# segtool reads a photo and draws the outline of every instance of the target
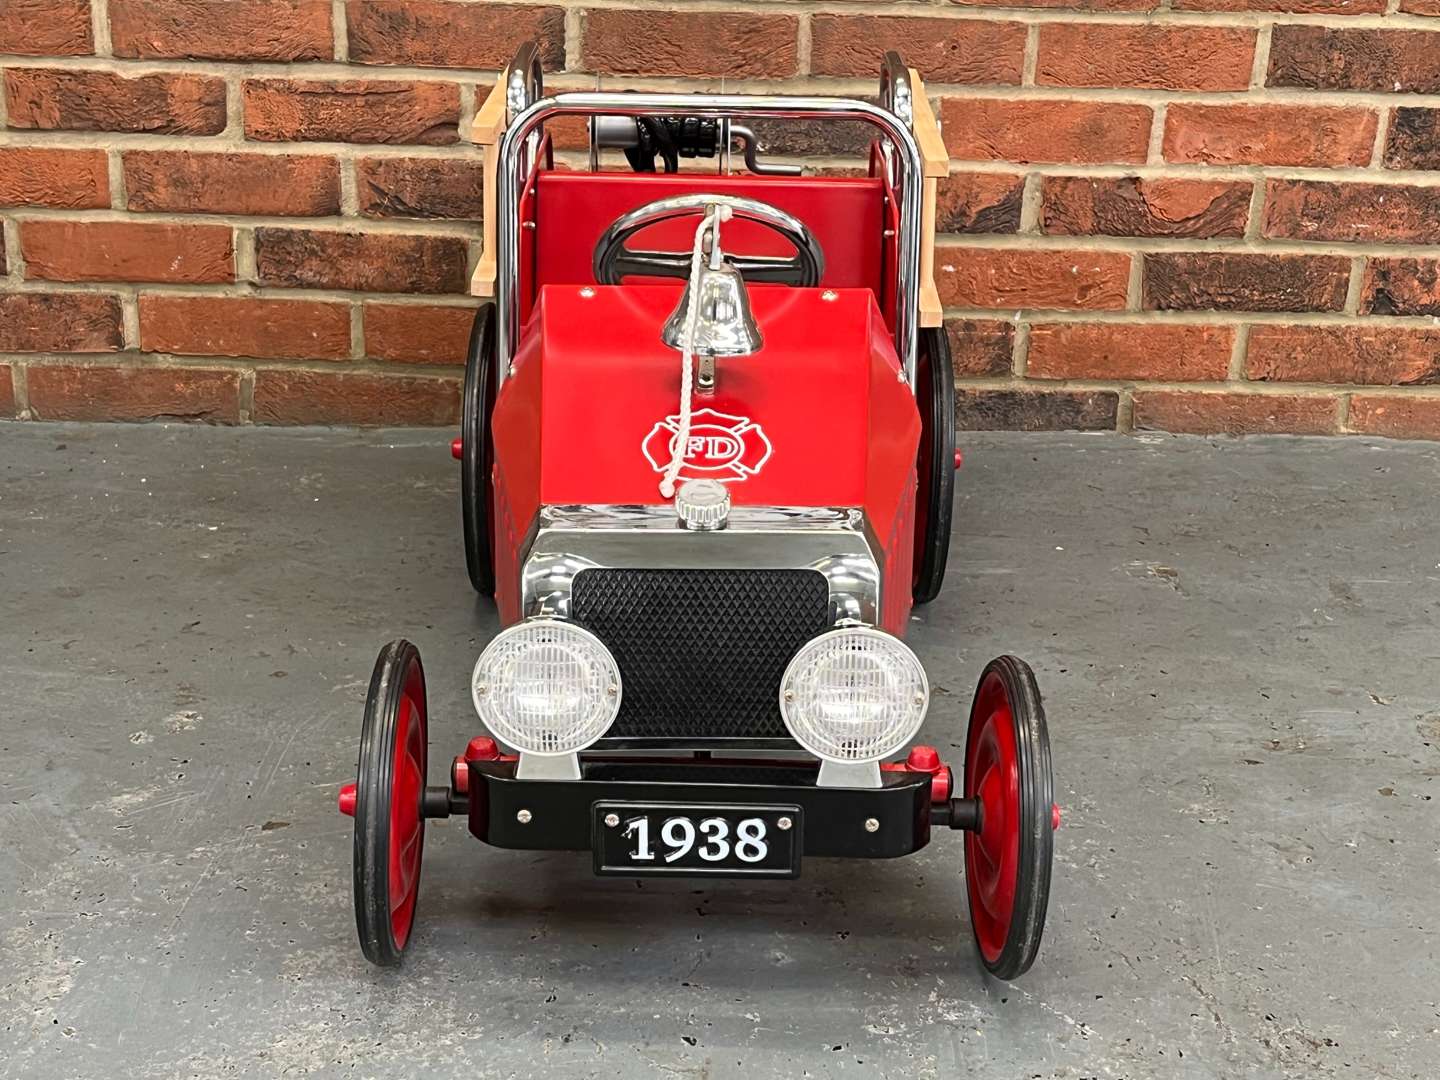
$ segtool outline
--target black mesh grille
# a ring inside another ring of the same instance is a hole
[[[573,583],[571,616],[600,636],[618,660],[624,686],[620,713],[608,737],[631,739],[788,739],[778,706],[779,685],[786,665],[802,644],[826,628],[828,583],[821,573],[807,570],[695,570],[589,569],[578,574]]]

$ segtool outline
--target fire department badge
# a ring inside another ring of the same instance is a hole
[[[708,407],[692,411],[690,431],[679,479],[709,478],[724,481],[738,481],[758,473],[772,453],[772,445],[761,427],[747,418],[720,413]],[[657,473],[663,474],[669,466],[679,432],[680,418],[677,413],[657,423],[642,442],[642,452]]]

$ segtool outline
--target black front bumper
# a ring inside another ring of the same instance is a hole
[[[604,759],[581,762],[582,780],[516,780],[513,761],[468,761],[468,815],[471,834],[493,846],[510,849],[591,851],[592,804],[603,801],[659,803],[799,805],[802,809],[802,854],[811,857],[893,858],[913,853],[928,844],[932,821],[932,776],[917,772],[884,772],[880,789],[817,787],[815,767],[768,762],[628,761]]]

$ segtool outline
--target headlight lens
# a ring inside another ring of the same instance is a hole
[[[928,708],[929,688],[924,669],[913,652],[896,637],[867,627],[847,627],[828,632],[811,640],[796,653],[782,679],[780,695],[781,712],[789,732],[802,746],[823,759],[839,762],[879,762],[905,745],[918,731]]]
[[[574,623],[550,618],[533,618],[505,629],[488,644],[476,663],[472,678],[472,699],[483,722],[499,740],[523,752],[544,755],[569,754],[588,747],[605,734],[617,716],[621,700],[621,676],[613,655],[593,633]]]

